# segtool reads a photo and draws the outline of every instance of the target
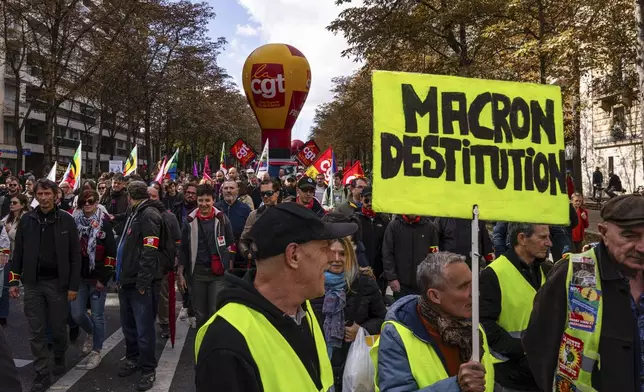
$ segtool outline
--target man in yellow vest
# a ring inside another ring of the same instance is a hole
[[[534,297],[537,291],[546,281],[543,264],[551,243],[548,225],[520,223],[511,223],[508,228],[512,248],[492,262],[480,275],[480,314],[481,322],[489,336],[490,348],[500,363],[495,364],[496,392],[539,391],[529,368],[521,341],[521,337],[528,325]]]
[[[537,294],[529,325],[523,341],[530,366],[540,389],[546,391],[562,391],[643,392],[644,373],[644,197],[637,195],[625,195],[609,200],[600,212],[603,222],[598,225],[601,240],[597,246],[581,254],[568,255],[556,264],[550,273],[548,281]]]
[[[375,384],[380,392],[397,391],[448,392],[494,392],[494,374],[493,361],[484,330],[480,328],[482,362],[471,361],[472,351],[472,334],[471,330],[472,294],[471,290],[472,274],[463,256],[447,252],[431,253],[418,265],[416,275],[418,287],[422,294],[405,296],[394,303],[389,310],[379,339],[371,350],[371,356],[376,367]]]
[[[225,275],[227,286],[217,297],[217,311],[198,332],[195,343],[196,375],[196,392],[217,391],[271,392],[294,391],[328,391],[333,385],[333,374],[323,334],[308,300],[324,295],[324,274],[330,258],[329,240],[349,236],[359,229],[355,223],[325,223],[307,208],[297,203],[284,203],[266,210],[250,229],[249,236],[253,250],[257,257],[256,270],[242,278],[229,274]]]

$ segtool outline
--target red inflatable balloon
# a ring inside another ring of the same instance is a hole
[[[291,155],[293,155],[297,153],[304,145],[304,142],[298,139],[294,139],[291,143]]]

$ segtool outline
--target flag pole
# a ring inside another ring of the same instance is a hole
[[[480,257],[479,250],[479,210],[478,205],[473,205],[473,217],[471,225],[471,245],[472,285],[472,361],[480,362],[479,321],[479,261]]]

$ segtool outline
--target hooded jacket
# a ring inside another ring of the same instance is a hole
[[[130,211],[121,238],[122,244],[119,280],[120,285],[124,287],[134,286],[139,290],[146,290],[159,275],[160,271],[159,265],[161,254],[159,247],[161,232],[163,205],[160,201],[144,200],[137,207]],[[129,226],[127,222],[131,219]]]
[[[404,344],[399,334],[394,326],[390,324],[385,324],[381,332],[378,352],[377,375],[377,383],[381,392],[396,391],[443,392],[461,392],[456,376],[445,379],[421,389],[418,386],[412,374]],[[400,299],[394,303],[387,313],[385,321],[396,321],[412,331],[415,336],[423,342],[431,345],[445,365],[444,359],[437,344],[424,326],[417,311],[417,305],[420,297],[416,295],[410,295]]]
[[[264,390],[259,372],[244,336],[225,319],[218,317],[208,327],[199,350],[195,379],[197,392],[221,391],[234,392],[259,392]],[[256,274],[250,271],[243,279],[228,273],[223,277],[227,287],[217,296],[217,310],[229,303],[238,303],[261,313],[278,330],[300,359],[319,390],[321,386],[320,368],[315,344],[306,316],[298,326],[291,317],[285,314],[258,292],[252,284]],[[307,305],[302,303],[303,309]]]
[[[187,217],[182,229],[180,259],[184,269],[184,273],[188,275],[193,271],[197,259],[199,228],[197,215],[198,209],[194,209]],[[215,221],[215,229],[216,237],[214,242],[218,245],[217,251],[223,266],[227,269],[229,268],[230,258],[229,246],[234,243],[233,230],[230,222],[224,213],[215,208],[215,215],[213,218]],[[217,239],[223,237],[224,243],[219,243]]]
[[[383,263],[385,278],[389,281],[398,280],[401,285],[416,290],[416,271],[418,264],[424,260],[428,253],[438,250],[439,241],[438,230],[434,223],[428,217],[423,217],[416,223],[412,223],[406,222],[402,217],[398,216],[387,226],[384,237],[383,248]]]

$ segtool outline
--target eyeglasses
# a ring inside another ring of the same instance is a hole
[[[107,188],[103,186],[104,187],[98,187],[98,190],[104,190]]]
[[[300,188],[300,190],[304,193],[308,193],[313,194],[315,193],[315,189],[313,188]]]
[[[16,187],[19,185],[14,183],[10,183],[6,185],[9,187]]]
[[[272,191],[267,191],[261,192],[262,197],[269,197],[273,196],[276,192],[271,190]]]
[[[196,195],[196,192],[190,191],[185,191],[184,194],[189,195]]]
[[[10,204],[13,205],[18,205],[21,203],[18,201],[11,201]]]

